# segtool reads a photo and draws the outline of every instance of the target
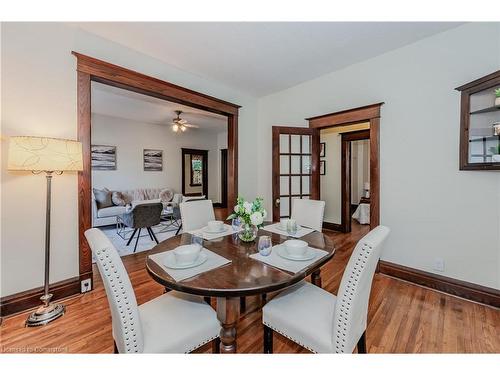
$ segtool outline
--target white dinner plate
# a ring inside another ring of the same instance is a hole
[[[190,264],[178,264],[176,260],[175,256],[172,252],[166,255],[163,261],[163,263],[167,268],[176,269],[186,269],[195,267],[200,265],[204,263],[208,258],[207,254],[202,251],[195,262]]]
[[[203,231],[209,234],[218,234],[226,232],[229,229],[224,225],[222,229],[218,231],[210,231],[208,227],[203,228]]]
[[[290,260],[297,261],[305,261],[313,259],[316,255],[315,251],[310,248],[308,248],[308,249],[303,257],[297,257],[289,255],[284,247],[286,246],[280,245],[277,250],[278,255],[283,258]]]

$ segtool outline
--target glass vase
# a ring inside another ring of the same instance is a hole
[[[258,230],[256,226],[248,224],[244,224],[242,227],[241,231],[239,232],[238,237],[244,242],[250,242],[254,241],[257,236],[257,234]]]

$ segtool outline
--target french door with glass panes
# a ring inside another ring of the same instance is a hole
[[[292,199],[296,198],[307,199],[318,199],[319,189],[319,131],[316,129],[292,127],[273,126],[272,144],[273,146],[273,158],[272,171],[273,181],[272,185],[273,193],[273,221],[279,221],[280,218],[287,217],[291,217]]]

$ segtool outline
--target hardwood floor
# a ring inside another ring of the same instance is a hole
[[[381,275],[376,273],[370,300],[367,334],[367,348],[370,353],[500,353],[500,310],[463,300]],[[95,289],[90,293],[65,300],[67,311],[63,317],[44,327],[24,328],[26,313],[4,319],[0,329],[0,352],[28,352],[113,353],[110,313],[103,286],[96,271]],[[367,231],[367,227],[352,223],[352,232],[348,234],[329,232],[336,245],[336,253],[333,259],[322,268],[323,287],[333,293],[337,292],[343,271],[355,243]],[[242,314],[238,324],[238,353],[262,353],[262,332],[260,306],[260,297],[247,298],[246,311]],[[164,289],[150,278],[144,268],[146,252],[123,257],[140,305],[162,293]],[[274,353],[306,353],[308,352],[285,338],[275,334]],[[211,352],[211,345],[206,345],[197,352]],[[223,217],[224,213],[219,212],[217,217]]]

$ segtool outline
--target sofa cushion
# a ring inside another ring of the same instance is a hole
[[[114,205],[119,206],[124,206],[130,203],[131,203],[124,194],[118,191],[114,191],[112,194],[112,201]]]
[[[124,206],[113,206],[109,207],[103,208],[97,211],[97,217],[99,218],[110,217],[120,215],[126,212],[126,207]]]
[[[102,189],[102,190],[93,188],[93,191],[95,199],[97,206],[98,209],[100,209],[113,206],[112,197],[112,193],[106,188]]]
[[[170,189],[164,189],[159,193],[159,197],[162,203],[166,203],[171,201],[174,195],[172,190]]]

